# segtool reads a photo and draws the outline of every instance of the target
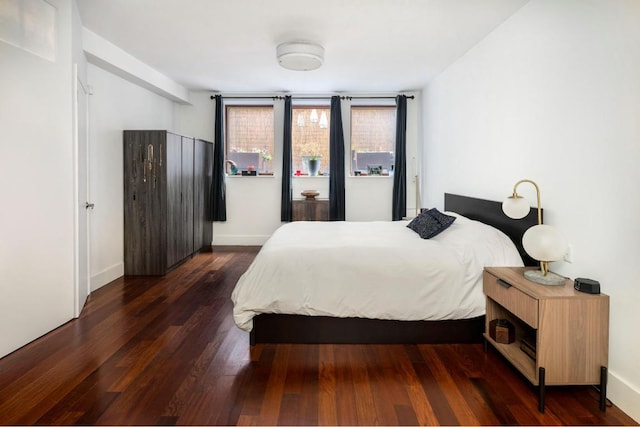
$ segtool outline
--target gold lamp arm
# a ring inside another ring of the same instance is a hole
[[[517,194],[517,187],[522,183],[526,182],[531,184],[535,187],[536,191],[537,199],[538,225],[542,224],[541,205],[541,199],[539,186],[533,181],[528,179],[524,179],[519,181],[514,185],[513,194],[513,198],[517,198],[521,197]]]
[[[524,179],[517,182],[514,186],[513,193],[513,197],[516,198],[521,197],[517,193],[517,187],[522,183],[526,182],[531,184],[536,188],[537,202],[538,225],[542,225],[541,203],[541,199],[539,186],[533,181],[529,179]],[[548,261],[540,261],[540,268],[544,276],[548,273]]]

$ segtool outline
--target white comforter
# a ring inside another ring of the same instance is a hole
[[[264,245],[249,268],[239,280],[232,294],[234,320],[239,327],[247,331],[252,330],[252,318],[261,313],[271,313],[406,320],[433,320],[473,318],[484,314],[485,304],[482,289],[482,271],[484,266],[523,266],[522,260],[510,239],[499,230],[447,211],[458,219],[445,231],[429,240],[424,240],[406,226],[408,222],[294,222],[281,226]]]

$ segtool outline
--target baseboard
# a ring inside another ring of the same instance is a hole
[[[615,374],[609,370],[607,389],[607,397],[618,407],[637,422],[640,422],[640,391],[635,389],[630,385]]]
[[[262,246],[268,239],[271,235],[213,235],[213,246]]]
[[[120,277],[124,275],[124,262],[121,262],[109,267],[94,275],[90,279],[90,288],[92,292],[107,284]]]

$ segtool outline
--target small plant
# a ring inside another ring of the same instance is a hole
[[[311,176],[317,176],[319,172],[320,164],[320,156],[318,155],[310,155],[308,160],[308,164],[307,164],[310,177]]]

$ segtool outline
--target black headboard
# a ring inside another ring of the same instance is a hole
[[[460,214],[468,218],[479,221],[492,226],[500,230],[508,236],[515,244],[526,266],[534,266],[539,263],[529,256],[525,251],[522,245],[522,237],[525,231],[532,226],[537,225],[537,209],[531,208],[529,214],[521,220],[515,220],[508,217],[503,213],[501,202],[492,201],[464,196],[445,193],[444,198],[444,210],[454,212]]]

